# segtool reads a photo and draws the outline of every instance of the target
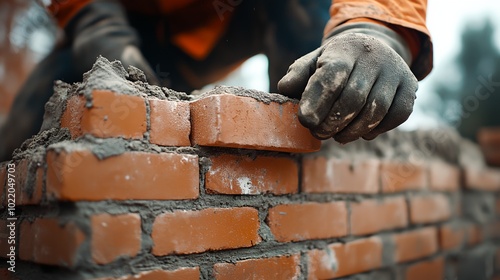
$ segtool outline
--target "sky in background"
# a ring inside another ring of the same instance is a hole
[[[441,122],[433,116],[424,111],[425,107],[429,106],[438,98],[433,90],[432,84],[439,79],[445,79],[451,83],[455,82],[459,78],[451,64],[453,60],[460,51],[461,47],[461,33],[467,26],[476,25],[480,26],[486,18],[490,18],[496,28],[495,39],[496,45],[500,50],[500,1],[496,0],[476,0],[472,1],[440,0],[429,0],[428,4],[427,25],[433,39],[434,49],[434,68],[430,75],[419,84],[419,89],[415,106],[414,112],[406,123],[402,125],[402,128],[411,129],[422,127],[432,127],[437,125]]]

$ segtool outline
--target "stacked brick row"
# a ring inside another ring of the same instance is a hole
[[[123,94],[105,90],[93,90],[90,96],[74,95],[68,98],[60,120],[60,129],[69,132],[67,139],[2,164],[0,170],[2,219],[0,223],[0,257],[5,258],[10,251],[7,215],[8,195],[8,163],[15,164],[16,224],[16,272],[11,274],[3,260],[0,271],[3,279],[91,279],[95,280],[162,279],[332,279],[357,276],[366,279],[450,279],[479,271],[491,280],[495,276],[493,261],[500,270],[500,225],[497,218],[500,213],[500,171],[494,168],[455,165],[438,160],[386,160],[374,157],[352,159],[332,156],[319,150],[320,144],[296,119],[297,104],[293,102],[263,102],[250,97],[216,93],[193,101],[177,101]]]

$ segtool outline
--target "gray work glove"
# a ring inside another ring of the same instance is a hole
[[[138,48],[139,40],[136,32],[128,23],[124,9],[118,0],[100,0],[91,2],[80,10],[71,20],[68,24],[65,29],[67,36],[72,40],[72,51],[77,73],[83,73],[90,70],[97,57],[101,55],[109,60],[120,60],[126,68],[130,65],[134,66],[142,70],[145,74],[149,83],[158,85],[159,81],[154,72]]]
[[[418,85],[417,80],[408,65],[412,61],[409,49],[400,36],[389,28],[372,23],[354,23],[336,29],[324,41],[321,47],[295,61],[290,67],[287,74],[278,82],[279,92],[292,97],[300,97],[299,110],[299,120],[316,137],[320,139],[332,138],[341,143],[346,143],[362,137],[368,141],[380,134],[396,127],[407,120],[412,111]]]

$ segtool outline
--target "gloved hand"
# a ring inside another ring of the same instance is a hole
[[[412,112],[417,86],[417,80],[408,66],[411,62],[411,54],[403,39],[395,32],[384,26],[373,23],[354,23],[336,29],[324,41],[321,47],[295,61],[290,67],[287,74],[278,83],[279,92],[292,97],[300,97],[299,110],[299,120],[316,138],[325,139],[332,137],[340,143],[346,143],[362,137],[369,141],[380,134],[396,127],[405,121]]]
[[[93,1],[81,9],[76,16],[74,16],[65,28],[66,33],[72,40],[72,51],[77,73],[82,73],[91,69],[93,64],[100,54],[110,60],[120,60],[126,69],[130,65],[140,68],[144,72],[149,83],[159,85],[159,80],[138,48],[139,40],[135,30],[128,24],[125,12],[119,1],[113,0],[101,0],[97,1]]]

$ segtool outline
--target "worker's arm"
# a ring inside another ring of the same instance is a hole
[[[97,0],[93,1],[85,0],[68,0],[64,1],[53,1],[49,9],[57,21],[60,27],[64,29],[68,41],[71,42],[73,58],[77,73],[83,73],[90,70],[97,57],[101,55],[111,60],[119,60],[123,63],[125,67],[131,65],[143,70],[149,82],[153,84],[159,84],[157,77],[143,56],[139,49],[139,40],[135,30],[129,24],[126,17],[125,11],[120,2],[116,0]]]
[[[321,47],[299,59],[291,65],[289,71],[278,84],[280,92],[292,96],[300,96],[299,119],[317,138],[324,139],[332,137],[343,144],[361,138],[372,139],[380,134],[396,127],[405,121],[412,112],[416,91],[418,86],[417,79],[423,79],[432,69],[432,47],[428,31],[425,25],[426,0],[397,1],[381,0],[335,0],[330,9],[331,18],[325,29],[324,41]]]

